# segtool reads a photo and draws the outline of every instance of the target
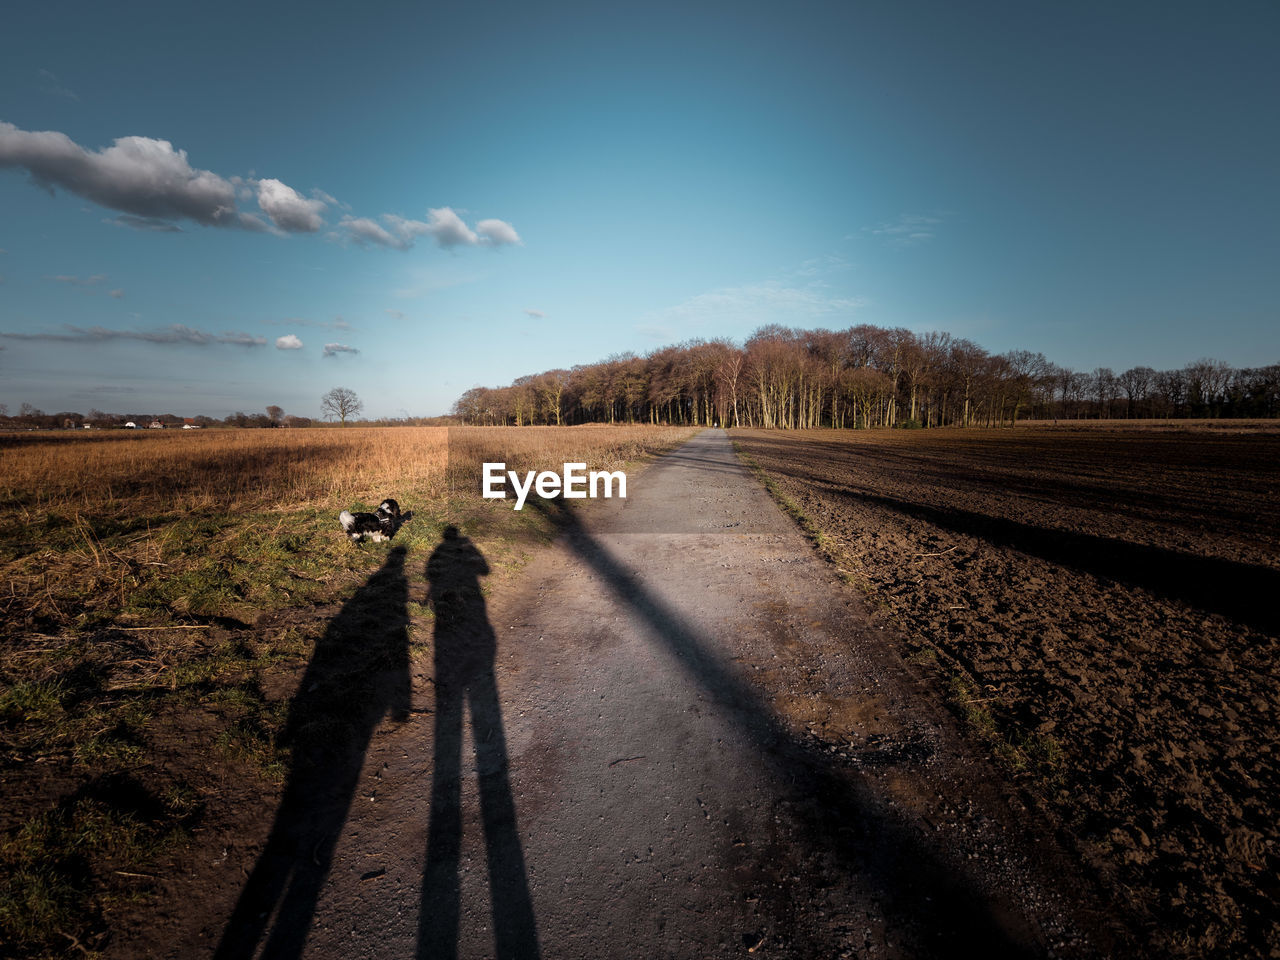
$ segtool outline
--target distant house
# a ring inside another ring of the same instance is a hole
[[[124,424],[125,428],[130,429],[137,429],[137,423],[133,421],[129,421]]]
[[[165,424],[157,419],[150,422],[149,429],[164,429]]]

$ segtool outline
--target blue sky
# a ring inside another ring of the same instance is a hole
[[[835,328],[857,323],[948,331],[996,351],[1030,348],[1074,369],[1180,366],[1205,355],[1243,366],[1280,362],[1280,111],[1280,5],[1257,3],[578,3],[209,5],[52,3],[7,12],[0,53],[0,403],[61,410],[223,415],[278,404],[294,414],[318,416],[320,395],[338,384],[356,390],[370,416],[438,415],[468,388],[696,337],[743,338],[762,323]]]

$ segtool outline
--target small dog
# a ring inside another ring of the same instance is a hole
[[[339,520],[344,530],[354,542],[361,542],[367,534],[375,542],[391,539],[397,531],[402,520],[401,511],[396,500],[389,498],[381,503],[375,513],[359,512],[354,514],[345,510],[340,513]]]

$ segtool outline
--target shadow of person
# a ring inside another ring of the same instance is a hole
[[[449,527],[427,563],[428,600],[435,613],[434,660],[436,700],[433,773],[427,856],[422,889],[417,957],[427,960],[457,957],[460,901],[459,868],[462,834],[462,754],[464,701],[469,706],[486,851],[496,958],[536,958],[541,955],[508,772],[508,759],[494,671],[497,638],[487,616],[479,579],[490,571],[480,551],[454,527]]]
[[[329,872],[335,844],[347,818],[371,737],[384,718],[407,719],[410,706],[407,599],[408,589],[404,569],[405,547],[394,547],[385,562],[335,616],[320,639],[290,707],[281,742],[291,751],[289,777],[267,843],[244,887],[214,956],[219,960],[247,957],[294,958],[301,954],[316,907],[317,896]]]

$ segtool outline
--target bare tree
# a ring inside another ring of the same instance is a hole
[[[1117,379],[1111,368],[1099,367],[1094,370],[1090,377],[1090,382],[1097,404],[1099,418],[1110,419],[1110,412],[1111,402],[1114,397],[1117,386]]]
[[[277,405],[268,405],[265,409],[267,415],[273,426],[279,427],[284,417],[284,409]]]
[[[343,387],[336,387],[321,397],[322,410],[328,418],[338,417],[344,427],[348,418],[359,414],[363,407],[363,403],[354,391]]]
[[[1144,401],[1155,376],[1155,372],[1152,368],[1145,366],[1137,366],[1129,369],[1119,375],[1118,381],[1126,395],[1126,417],[1133,418],[1138,405]]]
[[[741,426],[738,405],[738,382],[743,368],[744,356],[740,351],[734,350],[724,356],[716,372],[717,380],[728,395],[733,414],[733,426]]]

